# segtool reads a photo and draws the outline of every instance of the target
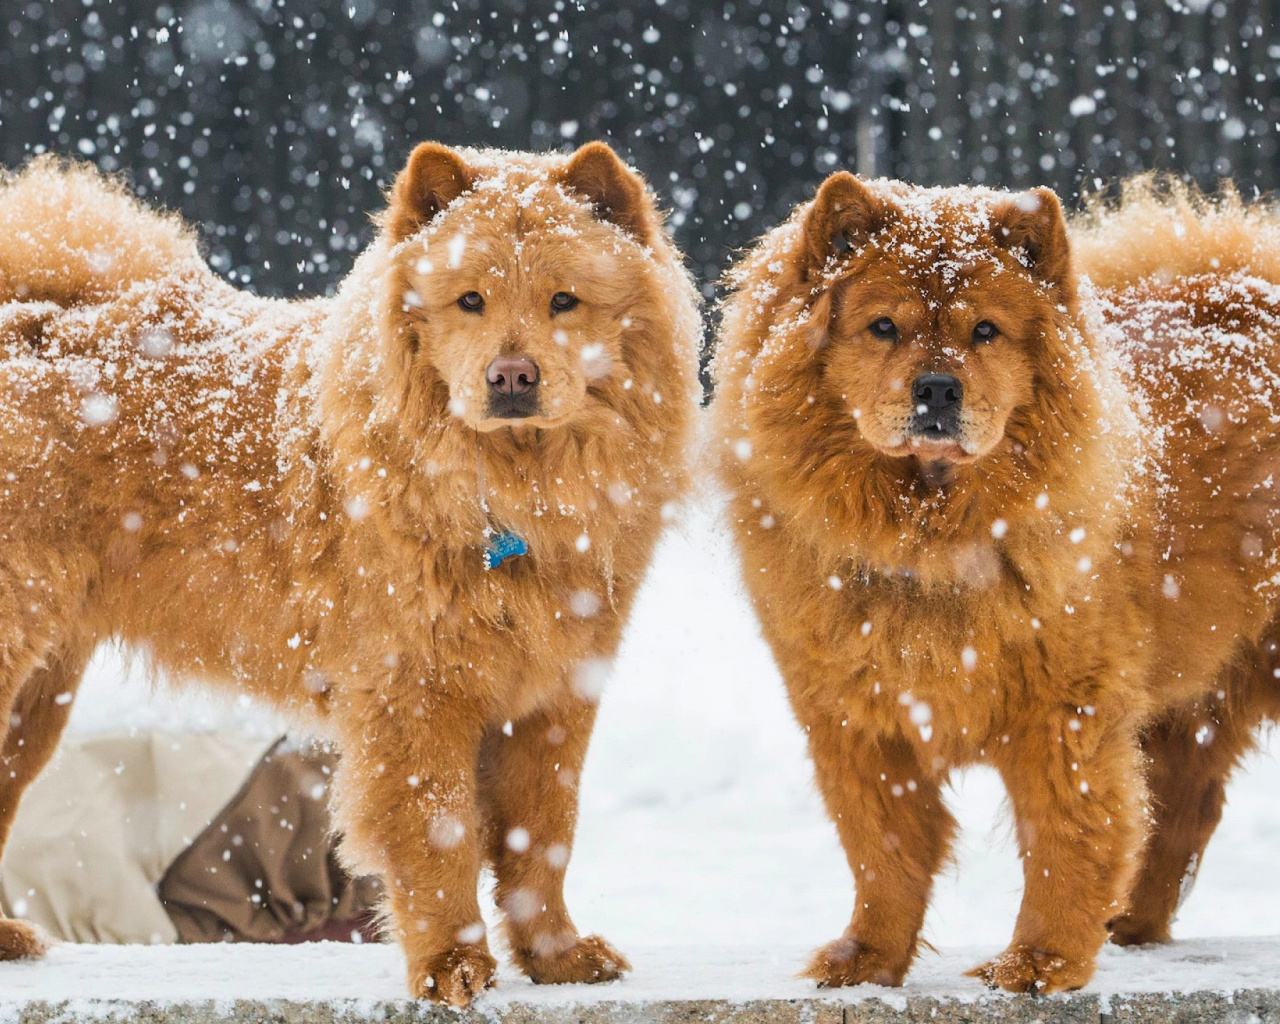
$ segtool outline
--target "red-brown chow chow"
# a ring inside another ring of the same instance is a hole
[[[845,935],[818,952],[806,972],[821,984],[901,983],[913,959],[933,880],[955,831],[940,792],[951,768],[982,761],[999,769],[1011,798],[1026,877],[1023,902],[1009,949],[973,972],[990,984],[1017,991],[1055,991],[1085,984],[1110,929],[1121,942],[1165,939],[1179,889],[1218,819],[1222,781],[1259,717],[1280,705],[1270,679],[1277,564],[1280,364],[1280,235],[1266,211],[1138,181],[1117,208],[1099,208],[1071,244],[1058,200],[1047,189],[1016,196],[978,189],[925,189],[835,173],[790,221],[767,235],[735,271],[716,358],[715,441],[749,589],[809,743],[818,781],[856,879],[857,905]],[[1139,874],[1147,818],[1141,742],[1155,755],[1152,856]]]
[[[606,146],[594,142],[567,158],[419,146],[396,181],[377,236],[333,299],[283,303],[238,292],[207,269],[189,232],[88,170],[41,159],[0,187],[0,470],[6,475],[0,502],[0,720],[6,721],[0,836],[7,832],[22,791],[53,751],[86,659],[104,637],[142,648],[165,672],[243,689],[305,719],[341,747],[335,802],[347,859],[385,879],[390,932],[406,950],[411,993],[460,1007],[491,982],[494,970],[477,901],[477,871],[489,862],[514,959],[535,982],[603,981],[628,967],[603,939],[578,936],[561,897],[601,660],[611,657],[670,504],[686,485],[685,447],[699,392],[697,377],[698,300],[645,186]],[[40,940],[24,922],[0,920],[0,954],[37,953]],[[498,562],[500,544],[528,550]]]

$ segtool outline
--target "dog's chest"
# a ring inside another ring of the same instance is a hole
[[[841,712],[885,731],[898,731],[936,747],[965,748],[991,734],[1023,695],[1029,683],[1044,676],[1045,667],[1040,635],[1044,625],[1016,596],[997,587],[977,593],[923,594],[905,585],[878,586],[872,581],[859,588],[847,588],[848,601],[836,629],[823,646],[827,662],[841,667],[845,683],[839,688]]]
[[[605,568],[586,556],[572,560],[542,556],[531,545],[524,553],[510,556],[485,568],[480,548],[468,553],[467,568],[426,633],[419,633],[420,642],[430,645],[426,657],[437,664],[457,666],[460,672],[474,676],[504,702],[545,695],[546,689],[574,683],[577,664],[611,656],[619,628],[619,583]]]

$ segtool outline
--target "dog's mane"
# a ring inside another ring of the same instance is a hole
[[[407,548],[425,532],[471,545],[486,527],[486,511],[497,523],[517,518],[524,522],[531,548],[548,557],[572,558],[583,533],[591,533],[599,557],[607,561],[611,539],[625,533],[629,523],[684,491],[688,478],[685,444],[697,401],[695,368],[701,337],[696,291],[677,251],[662,233],[643,247],[617,229],[617,245],[629,247],[637,280],[623,352],[633,387],[611,378],[592,385],[607,400],[568,425],[551,430],[478,434],[450,412],[448,386],[425,360],[414,360],[395,312],[402,307],[404,286],[397,259],[399,247],[381,235],[361,256],[339,292],[322,339],[310,350],[313,381],[327,374],[335,386],[320,389],[318,428],[334,451],[333,464],[347,474],[364,459],[399,468],[385,477],[363,475],[368,508],[394,511],[380,527]],[[481,174],[477,188],[454,201],[512,205],[546,183],[561,157],[462,149]],[[605,497],[611,486],[631,496],[622,503]],[[436,220],[412,238],[429,238],[440,222]],[[483,479],[486,510],[478,500]]]
[[[1098,346],[1088,319],[1074,303],[1054,309],[1045,324],[1045,345],[1037,361],[1034,402],[1011,416],[1001,445],[973,470],[942,491],[927,490],[914,481],[901,460],[882,455],[861,438],[854,420],[838,402],[815,401],[821,369],[820,321],[832,275],[815,283],[804,280],[801,224],[809,206],[801,206],[787,223],[765,235],[741,263],[723,308],[724,324],[715,362],[717,385],[715,424],[721,471],[746,484],[774,520],[782,518],[829,561],[850,560],[873,569],[908,570],[921,578],[953,583],[955,559],[967,549],[992,546],[992,520],[1025,521],[1039,531],[1056,532],[1083,507],[1119,509],[1125,488],[1122,462],[1100,440],[1103,434],[1132,432],[1127,405],[1118,396],[1109,354]],[[967,197],[944,190],[923,190],[916,205],[944,196],[962,204]],[[915,191],[908,186],[872,182],[871,188],[888,188],[896,200]],[[1040,493],[1048,493],[1049,508],[1033,510]],[[987,206],[996,194],[983,189],[975,198]],[[963,245],[982,244],[966,236]]]

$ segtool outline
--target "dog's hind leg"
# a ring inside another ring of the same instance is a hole
[[[0,752],[0,854],[6,843],[23,793],[48,762],[55,750],[70,715],[71,702],[92,652],[93,642],[87,639],[66,644],[39,667],[31,672],[15,694],[0,694],[0,711],[7,726]],[[33,926],[23,921],[0,918],[0,960],[40,955],[46,944]]]
[[[479,793],[485,832],[485,847],[497,879],[496,898],[505,919],[505,930],[517,965],[536,983],[588,983],[614,980],[630,967],[625,958],[598,936],[580,937],[568,913],[563,896],[563,884],[576,822],[579,778],[595,717],[595,704],[569,695],[553,706],[511,723],[510,732],[494,728],[486,736],[481,749]]]
[[[1227,670],[1219,688],[1225,699],[1214,696],[1167,711],[1148,726],[1142,743],[1149,760],[1148,779],[1153,827],[1144,851],[1142,867],[1131,892],[1125,912],[1110,923],[1111,941],[1123,945],[1169,942],[1171,925],[1178,906],[1190,891],[1207,844],[1221,819],[1227,780],[1242,756],[1252,748],[1255,729],[1264,717],[1275,717],[1280,710],[1280,698],[1266,658],[1253,651],[1246,659]]]

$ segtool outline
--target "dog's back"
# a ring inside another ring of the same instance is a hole
[[[63,306],[107,301],[137,282],[155,279],[178,270],[203,267],[193,235],[177,217],[146,209],[118,182],[103,177],[91,167],[44,156],[34,160],[19,173],[0,179],[0,305],[15,302],[50,302]]]
[[[1273,205],[1263,202],[1245,203],[1234,189],[1226,185],[1220,195],[1210,197],[1176,179],[1148,173],[1125,181],[1118,202],[1111,202],[1100,196],[1087,200],[1085,212],[1073,221],[1070,232],[1075,269],[1104,291],[1120,290],[1146,280],[1164,282],[1210,274],[1224,277],[1243,272],[1272,283],[1280,283],[1280,220]]]
[[[278,401],[290,338],[313,335],[324,303],[270,300],[239,291],[215,275],[200,256],[193,234],[174,216],[150,211],[122,186],[87,167],[41,157],[0,184],[0,448],[0,509],[5,550],[0,551],[0,621],[5,625],[0,671],[20,676],[75,637],[121,635],[116,619],[128,619],[135,632],[175,635],[165,618],[191,590],[215,591],[226,572],[249,572],[236,559],[262,557],[251,541],[264,532],[245,528],[272,520],[281,480],[280,425],[292,413]]]
[[[1095,285],[1110,344],[1120,354],[1131,396],[1146,428],[1148,463],[1134,513],[1137,527],[1165,556],[1158,569],[1164,583],[1149,596],[1157,631],[1155,675],[1172,694],[1215,676],[1216,666],[1230,654],[1230,637],[1254,638],[1276,612],[1275,497],[1272,481],[1280,461],[1280,435],[1274,423],[1275,396],[1280,387],[1280,216],[1269,202],[1246,203],[1229,185],[1213,197],[1168,177],[1145,175],[1125,182],[1118,202],[1092,201],[1071,235],[1076,268]],[[1205,629],[1201,608],[1213,607],[1212,634],[1193,644],[1181,641]]]

